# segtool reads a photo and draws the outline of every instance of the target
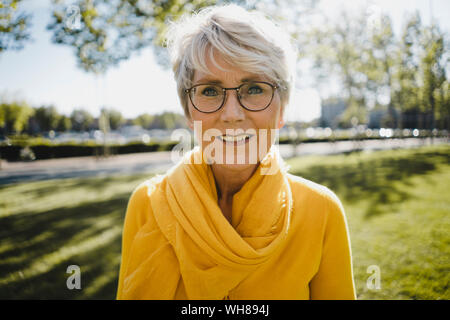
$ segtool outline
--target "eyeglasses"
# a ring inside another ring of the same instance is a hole
[[[249,111],[261,111],[267,108],[271,104],[275,90],[279,87],[266,82],[248,82],[234,88],[224,88],[215,84],[198,84],[188,89],[185,89],[185,93],[189,95],[190,100],[195,109],[204,113],[212,113],[221,109],[225,102],[227,90],[236,90],[239,103],[245,109]]]

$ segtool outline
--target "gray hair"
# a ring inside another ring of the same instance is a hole
[[[217,51],[227,63],[252,73],[264,75],[280,87],[280,96],[282,108],[288,103],[294,86],[296,63],[296,52],[287,33],[270,20],[257,11],[250,12],[236,5],[230,5],[209,7],[191,15],[184,15],[179,21],[172,23],[167,32],[166,43],[169,51],[177,87],[178,94],[186,116],[189,117],[188,100],[184,90],[191,87],[195,69],[211,75],[206,66],[206,57],[209,56],[214,65],[219,67],[214,58],[213,50]]]

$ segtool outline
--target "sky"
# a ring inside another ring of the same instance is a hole
[[[182,112],[176,92],[176,86],[171,70],[166,70],[156,63],[152,51],[148,48],[132,55],[130,59],[119,64],[119,66],[110,68],[104,76],[98,77],[83,71],[76,64],[76,59],[72,48],[51,43],[51,32],[45,29],[50,19],[50,0],[25,0],[23,8],[33,13],[31,33],[33,41],[25,44],[25,48],[20,51],[9,51],[0,55],[0,96],[7,100],[15,99],[27,101],[31,106],[54,105],[60,113],[69,115],[74,108],[86,108],[96,117],[102,105],[118,109],[128,119],[143,113],[155,114],[165,111]],[[387,12],[392,18],[395,31],[399,33],[406,13],[419,10],[424,24],[429,24],[431,16],[438,21],[443,30],[450,31],[450,1],[446,0],[321,0],[319,8],[331,16],[344,7],[353,10],[359,6],[368,5],[374,11]],[[294,120],[309,121],[320,116],[320,98],[318,92],[312,87],[296,88],[293,102],[301,107],[287,109],[287,119]]]

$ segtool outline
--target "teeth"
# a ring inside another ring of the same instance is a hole
[[[219,136],[220,139],[227,142],[239,142],[245,140],[246,138],[250,138],[250,135],[245,135],[245,134],[243,135],[239,135],[233,136],[229,135]]]

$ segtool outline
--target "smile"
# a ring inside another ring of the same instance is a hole
[[[217,136],[218,139],[225,143],[234,144],[240,144],[245,143],[254,135],[248,134],[241,134],[237,135],[227,135]]]

